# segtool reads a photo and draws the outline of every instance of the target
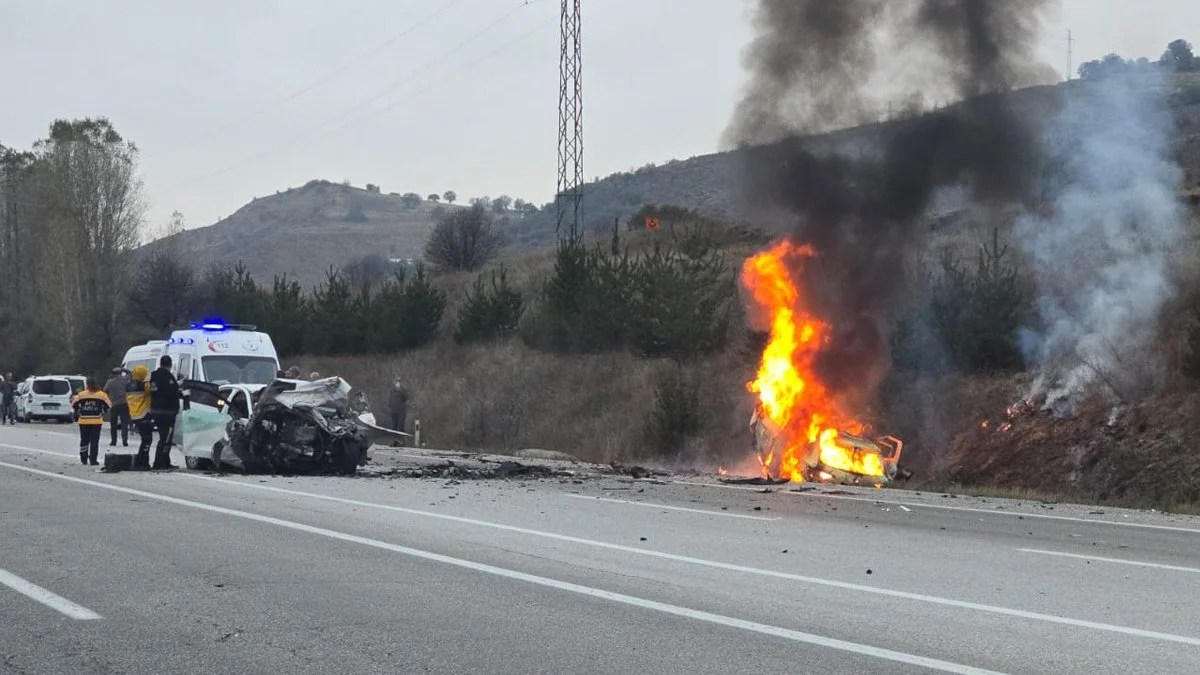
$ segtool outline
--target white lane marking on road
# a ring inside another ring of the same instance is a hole
[[[78,460],[78,453],[74,454],[64,453],[29,447],[0,443],[0,447],[23,451],[56,456],[75,459]]]
[[[564,496],[578,499],[630,505],[661,509],[732,518],[765,521],[777,521],[781,518],[728,513],[726,512],[673,506],[650,502],[646,502],[599,497],[577,494],[565,494]]]
[[[973,602],[838,581],[734,564],[651,550],[515,526],[373,502],[364,501],[220,478],[182,473],[170,474],[171,479],[187,479],[203,481],[217,481],[223,484],[363,507],[375,508],[418,516],[505,531],[695,565],[815,585],[884,596],[988,613],[1196,646],[1200,646],[1200,638],[1077,619]],[[0,465],[49,475],[69,480],[109,487],[107,484],[54,474],[0,462]]]
[[[883,503],[892,505],[976,513],[1001,516],[1030,518],[1074,522],[1098,525],[1139,528],[1200,534],[1200,529],[1175,526],[1105,520],[1023,512],[987,509],[905,501],[904,502],[873,497],[860,497],[845,495],[835,495],[817,491],[805,492],[786,491],[786,493],[811,498],[837,499],[873,503]],[[675,484],[751,491],[753,488],[688,481],[670,481]]]
[[[379,540],[263,515],[95,481],[63,475],[41,470],[0,462],[1,466],[21,471],[161,501],[172,504],[244,519],[351,543],[362,545],[497,576],[691,619],[895,662],[948,672],[981,675],[996,672],[955,663],[750,621],[595,588],[390,543]]]
[[[175,472],[170,478],[214,481],[246,488],[304,497],[356,506],[374,508],[555,540],[701,566],[821,586],[898,598],[1025,619],[1191,645],[1200,647],[1200,638],[1064,617],[1004,607],[845,582],[698,558],[509,525],[373,502],[363,501],[259,484]],[[0,466],[9,466],[1,462]]]
[[[93,611],[64,598],[48,590],[10,572],[0,568],[0,583],[32,599],[73,619],[80,620],[96,620],[104,618]]]
[[[1044,550],[1039,549],[1019,548],[1016,551],[1027,553],[1069,558],[1146,567],[1151,568],[1200,574],[1200,568],[1196,568],[1115,558]]]

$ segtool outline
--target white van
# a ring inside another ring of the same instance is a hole
[[[190,329],[173,331],[167,340],[153,341],[131,348],[125,355],[123,365],[128,371],[137,365],[144,365],[151,371],[157,368],[162,354],[170,355],[173,363],[173,371],[179,380],[198,380],[220,385],[235,384],[267,384],[274,380],[279,368],[278,356],[269,334],[256,331],[256,326],[231,324],[215,321],[193,323]]]
[[[35,376],[27,380],[28,386],[17,404],[17,419],[22,422],[30,422],[40,419],[52,420],[69,423],[74,421],[74,412],[71,406],[71,399],[73,395],[73,383],[65,376]]]

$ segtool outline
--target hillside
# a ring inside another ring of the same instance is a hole
[[[308,287],[322,280],[328,268],[368,254],[399,258],[419,258],[439,205],[427,201],[410,209],[397,194],[381,194],[325,181],[314,182],[255,200],[220,222],[153,242],[148,248],[170,244],[199,265],[245,263],[256,279],[267,282],[276,274],[287,274]],[[587,184],[584,189],[584,228],[589,232],[607,232],[614,219],[626,219],[646,204],[681,205],[709,216],[747,221],[770,232],[786,226],[787,221],[741,201],[744,171],[741,151],[733,150],[645,166],[632,172],[620,172]],[[1200,200],[1200,74],[1180,74],[1169,97],[1175,118],[1177,157],[1185,173],[1183,189],[1194,200]],[[861,151],[885,139],[896,127],[911,120],[901,119],[814,136],[806,141],[815,149]],[[554,207],[523,217],[514,217],[503,224],[511,248],[546,247],[556,240]],[[1045,115],[1061,104],[1062,96],[1083,83],[1077,80],[1066,85],[1029,88],[1007,94],[1024,115]],[[955,227],[939,234],[937,245],[949,243],[944,238],[975,242],[978,234]],[[964,221],[962,217],[934,214],[933,227]]]
[[[626,219],[645,204],[668,204],[684,206],[714,217],[753,220],[755,225],[769,227],[781,225],[772,214],[761,213],[754,204],[743,203],[739,198],[744,174],[741,154],[737,149],[668,162],[660,165],[650,164],[631,172],[619,172],[585,185],[583,204],[586,228],[590,231],[607,231],[614,218]],[[1183,190],[1188,194],[1200,194],[1200,73],[1177,74],[1173,90],[1166,95],[1175,120],[1177,158],[1185,173]],[[860,152],[877,144],[913,118],[903,118],[893,121],[856,127],[808,138],[807,143],[814,149]],[[1085,83],[1079,79],[1066,84],[1032,87],[1005,94],[1019,114],[1034,117],[1046,117],[1061,106],[1063,99]],[[512,238],[515,243],[533,246],[554,242],[555,215],[552,208],[545,210],[515,224]]]
[[[371,192],[355,187],[322,181],[311,181],[305,185],[253,200],[229,216],[212,225],[190,230],[152,242],[145,247],[148,251],[163,246],[174,246],[184,257],[202,267],[243,262],[256,279],[268,283],[276,274],[286,274],[308,288],[323,280],[329,266],[339,267],[348,261],[370,253],[392,258],[419,258],[433,223],[438,204],[425,201],[414,208],[406,205],[399,195]],[[460,207],[441,205],[443,209]]]

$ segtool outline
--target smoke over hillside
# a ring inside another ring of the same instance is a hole
[[[1017,234],[1036,275],[1040,325],[1024,332],[1024,345],[1031,360],[1043,367],[1034,393],[1066,413],[1076,395],[1088,384],[1099,380],[1121,398],[1130,401],[1158,383],[1162,365],[1152,351],[1162,309],[1174,293],[1169,270],[1170,255],[1184,243],[1183,212],[1176,195],[1182,175],[1171,150],[1172,119],[1159,92],[1164,75],[1154,70],[1134,76],[1105,79],[1071,100],[1047,131],[1045,145],[1050,164],[1058,167],[1049,186],[1053,204],[1046,214],[1028,215],[1018,223]]]
[[[1041,0],[923,0],[916,2],[888,2],[884,0],[759,0],[754,24],[758,33],[745,58],[752,77],[726,134],[728,144],[754,146],[746,151],[745,183],[748,201],[791,214],[795,221],[793,238],[816,248],[818,262],[797,270],[820,313],[838,329],[817,367],[833,390],[867,396],[889,365],[883,326],[887,309],[907,295],[898,266],[906,251],[924,249],[924,231],[917,224],[940,187],[959,187],[976,203],[1001,205],[1030,200],[1035,187],[1031,167],[1039,164],[1041,128],[1012,109],[1008,98],[992,94],[1045,80],[1048,71],[1033,55],[1042,11],[1049,2]],[[877,119],[882,97],[922,104],[951,97],[966,103],[892,125],[879,145],[850,153],[841,148],[813,149],[801,135]]]

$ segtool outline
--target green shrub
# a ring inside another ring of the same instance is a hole
[[[671,454],[683,450],[687,441],[700,433],[704,425],[700,398],[696,384],[683,374],[680,368],[674,367],[661,379],[656,388],[653,408],[648,413],[645,424],[645,439],[650,448],[660,454]]]
[[[524,309],[524,304],[520,293],[507,283],[507,271],[502,267],[497,273],[492,273],[490,287],[485,285],[483,275],[478,276],[472,288],[467,293],[463,304],[459,309],[454,337],[455,341],[460,344],[492,339],[507,337],[516,329]]]
[[[732,279],[722,255],[713,249],[697,245],[695,240],[689,239],[692,247],[680,250],[669,250],[656,246],[652,252],[639,259],[633,273],[633,285],[628,306],[629,336],[630,346],[640,355],[652,357],[670,357],[679,359],[720,350],[726,343],[730,320],[730,306],[734,297]]]
[[[1021,370],[1025,365],[1017,340],[1017,333],[1031,310],[1031,299],[1028,290],[1021,284],[1018,267],[1009,261],[1008,247],[1000,244],[998,234],[994,232],[991,245],[981,245],[974,270],[970,270],[949,254],[943,254],[938,272],[924,275],[926,301],[900,320],[892,336],[892,356],[897,367],[929,373],[940,373],[951,369],[972,374]]]

